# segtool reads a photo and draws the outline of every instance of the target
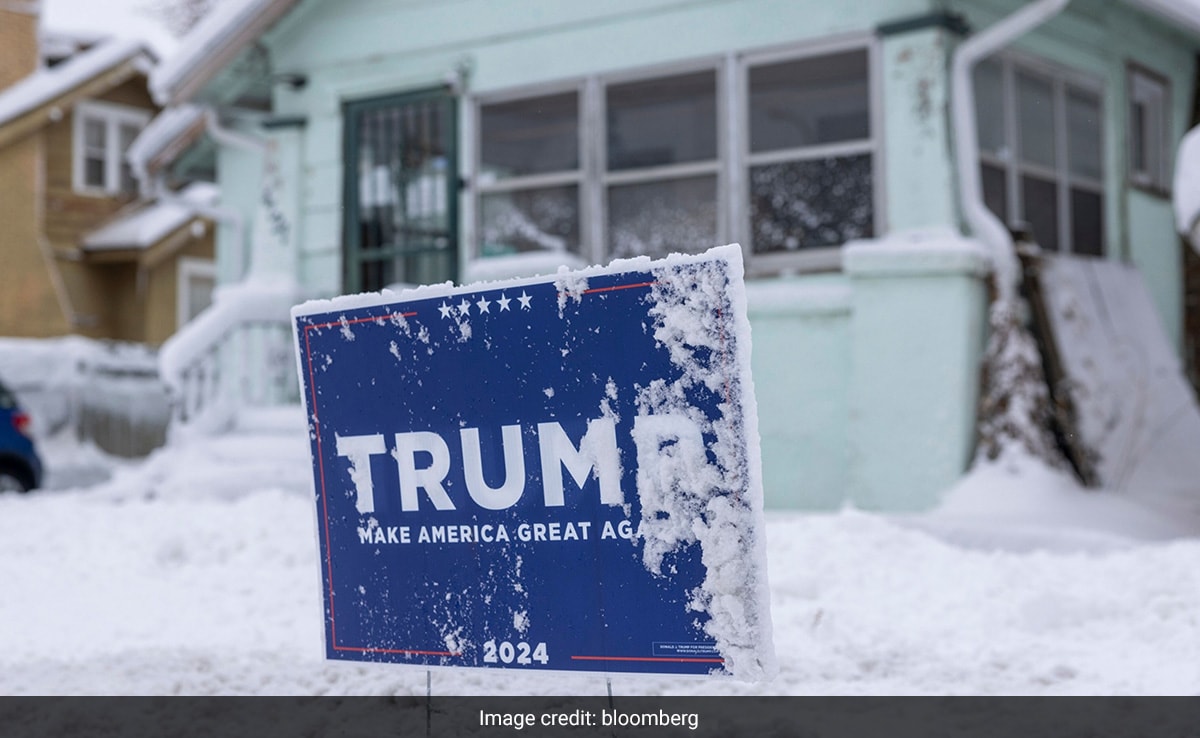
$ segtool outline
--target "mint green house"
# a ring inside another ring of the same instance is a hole
[[[167,187],[179,177],[214,176],[223,194],[218,246],[220,292],[213,313],[164,350],[164,371],[177,386],[193,386],[184,410],[202,416],[201,387],[229,408],[285,397],[291,358],[254,332],[286,321],[286,306],[302,299],[412,284],[546,273],[557,267],[740,242],[746,257],[767,504],[777,508],[927,509],[972,460],[987,299],[997,249],[1011,248],[1003,228],[980,228],[980,218],[1026,228],[1043,249],[1132,262],[1144,274],[1166,331],[1182,356],[1197,339],[1188,317],[1181,241],[1174,231],[1170,192],[1174,149],[1191,124],[1200,38],[1200,5],[1183,0],[861,0],[852,3],[794,0],[228,0],[152,76],[153,93],[168,110],[139,140],[134,163],[147,187]],[[961,80],[955,85],[956,52],[977,38],[979,60],[959,59]],[[203,363],[227,348],[240,355],[217,372]]]

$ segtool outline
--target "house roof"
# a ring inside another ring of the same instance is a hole
[[[155,101],[164,106],[176,105],[190,100],[199,89],[272,26],[297,4],[298,0],[228,0],[211,11],[182,41],[180,47],[155,70],[150,79],[150,88]]]
[[[118,216],[84,238],[83,246],[86,251],[99,251],[149,248],[202,214],[201,210],[215,203],[218,197],[218,190],[215,185],[207,183],[193,183],[184,189],[177,199],[150,202]]]
[[[0,127],[5,125],[39,108],[59,101],[94,79],[131,61],[147,74],[156,58],[142,42],[132,40],[113,39],[100,43],[55,66],[41,69],[0,93]]]
[[[156,102],[162,106],[175,105],[188,101],[242,51],[273,26],[297,4],[300,0],[226,0],[207,16],[184,38],[178,51],[166,59],[151,75],[150,88]],[[1178,25],[1200,37],[1200,0],[1125,0],[1130,4]]]

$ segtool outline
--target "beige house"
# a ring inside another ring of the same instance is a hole
[[[214,280],[212,223],[201,215],[216,191],[201,185],[148,197],[141,193],[124,154],[134,139],[158,111],[147,90],[147,77],[157,59],[144,45],[132,41],[69,38],[39,33],[38,3],[0,0],[0,225],[0,335],[37,337],[76,333],[92,337],[159,344],[210,302]]]

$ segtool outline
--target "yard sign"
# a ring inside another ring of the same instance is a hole
[[[310,426],[328,658],[430,665],[603,672],[720,673],[759,679],[773,668],[761,529],[761,491],[740,250],[727,246],[700,256],[642,259],[545,278],[315,301],[293,309],[300,375]]]

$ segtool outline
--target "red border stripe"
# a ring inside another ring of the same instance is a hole
[[[633,662],[664,662],[687,663],[724,663],[724,659],[719,657],[713,658],[662,657],[638,657],[602,656],[572,655],[570,660],[589,661],[610,661]]]

